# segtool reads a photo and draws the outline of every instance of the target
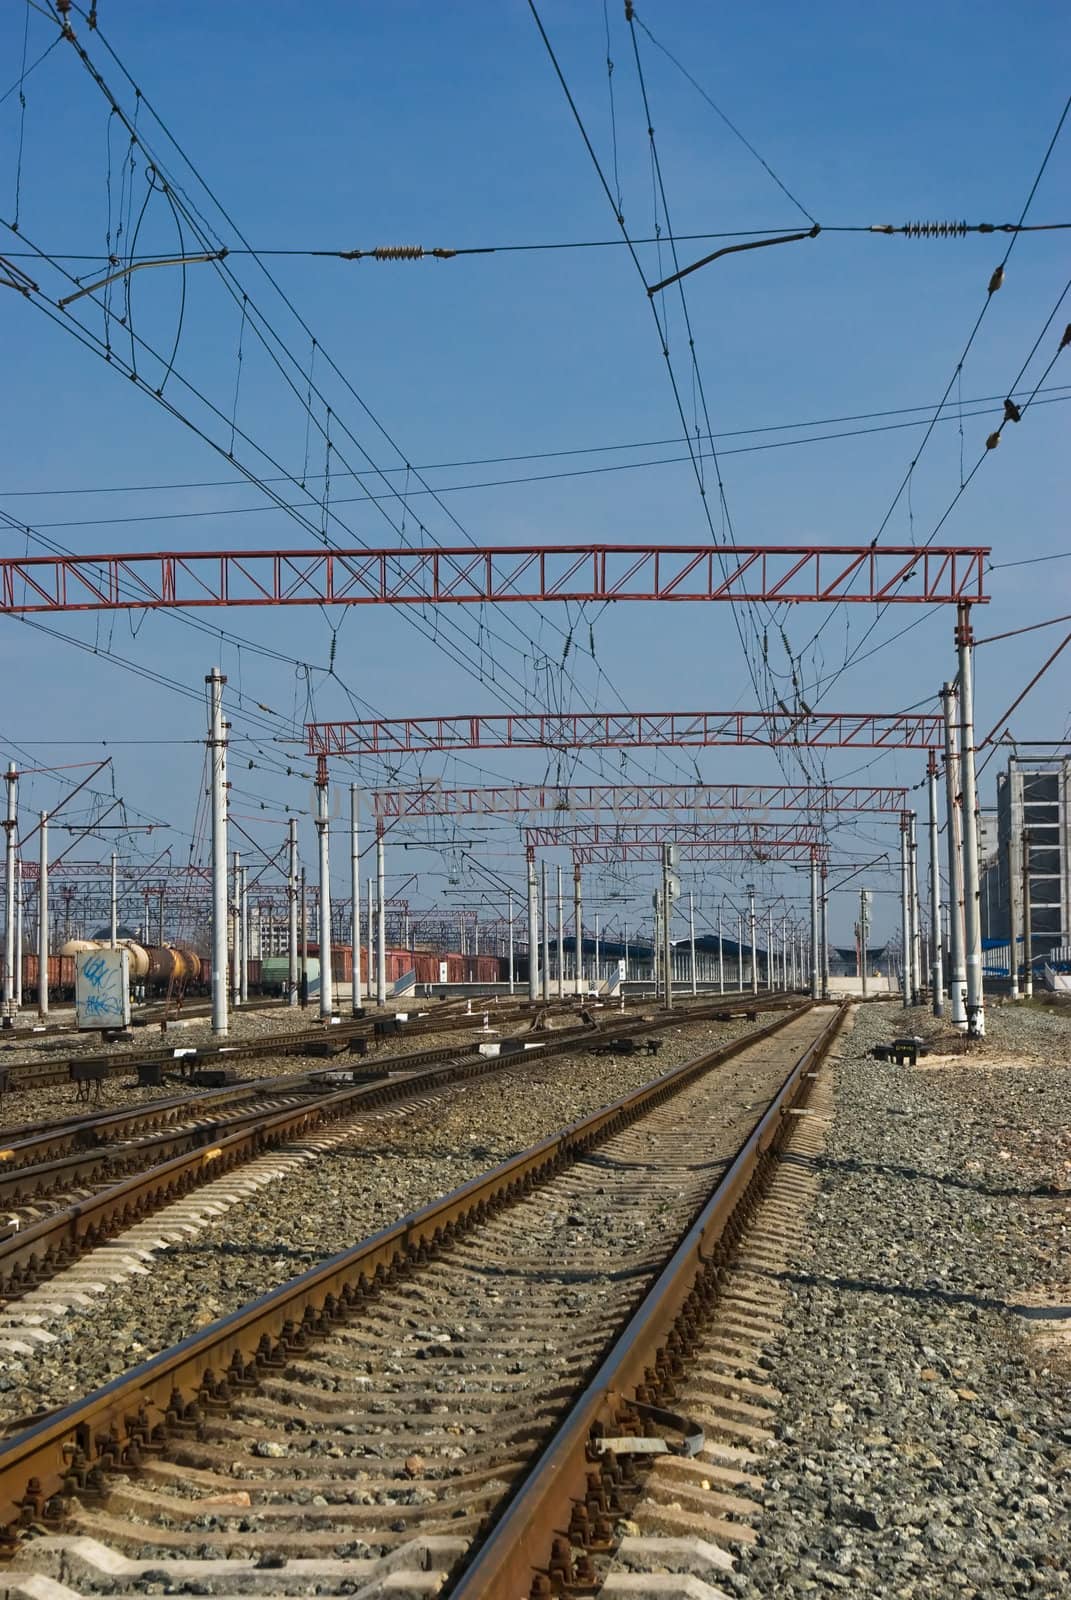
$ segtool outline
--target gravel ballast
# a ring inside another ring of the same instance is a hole
[[[860,1008],[835,1073],[837,1114],[819,1163],[824,1185],[811,1219],[810,1245],[789,1280],[791,1296],[784,1335],[770,1351],[771,1378],[781,1393],[777,1440],[761,1464],[766,1481],[759,1546],[723,1585],[746,1598],[838,1594],[910,1600],[917,1596],[1054,1597],[1071,1593],[1071,1362],[1033,1339],[1023,1310],[1037,1296],[1070,1303],[1068,1193],[1071,1182],[1071,1017],[1034,1008],[992,1008],[986,1041],[965,1057],[925,1060],[914,1070],[872,1060],[870,1047],[905,1033],[938,1034],[931,1018],[884,1005]]]
[[[0,1421],[75,1399],[207,1323],[489,1169],[533,1143],[703,1052],[754,1030],[757,1025],[741,1020],[728,1023],[696,1023],[666,1029],[658,1057],[573,1055],[516,1068],[438,1093],[430,1105],[391,1108],[364,1116],[345,1145],[321,1155],[248,1202],[236,1204],[189,1241],[158,1256],[148,1277],[125,1280],[90,1310],[70,1315],[50,1328],[57,1340],[32,1357],[0,1361]]]

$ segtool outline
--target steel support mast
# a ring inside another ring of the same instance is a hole
[[[967,1026],[965,965],[964,960],[963,877],[960,823],[961,814],[960,801],[959,748],[956,691],[951,683],[946,682],[942,690],[945,730],[946,819],[949,884],[949,976],[950,1020],[957,1030],[966,1031]]]
[[[210,769],[212,876],[211,963],[212,1034],[222,1037],[228,1034],[227,949],[228,896],[227,891],[228,844],[227,827],[226,727],[222,711],[222,693],[226,679],[216,666],[205,680],[209,687],[210,713],[208,745]]]
[[[973,702],[973,635],[969,604],[960,604],[956,634],[959,663],[960,742],[964,895],[964,949],[966,980],[966,1004],[968,1031],[972,1037],[985,1037],[985,1017],[983,987],[980,888],[980,868],[978,848],[979,817],[976,778],[976,761]]]

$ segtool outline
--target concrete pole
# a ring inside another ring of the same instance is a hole
[[[576,993],[582,993],[584,976],[583,965],[583,925],[581,869],[579,862],[574,862],[574,922],[576,958]]]
[[[748,886],[749,904],[749,929],[751,980],[751,988],[753,995],[758,993],[758,969],[756,943],[756,927],[755,890],[753,886]]]
[[[766,973],[768,990],[773,991],[776,986],[774,963],[774,921],[772,908],[768,908],[767,917],[767,950]]]
[[[738,912],[737,919],[737,943],[738,947],[737,960],[737,991],[742,993],[744,986],[743,945],[743,916]]]
[[[362,1009],[360,947],[360,871],[359,828],[360,792],[356,784],[351,783],[350,793],[351,849],[351,904],[350,911],[352,972],[351,995],[351,1014],[356,1015]]]
[[[909,887],[912,928],[912,985],[917,1004],[921,1001],[923,987],[922,976],[923,970],[921,944],[922,940],[920,900],[918,882],[918,861],[917,816],[912,810],[909,814]]]
[[[118,941],[118,909],[117,852],[111,852],[110,869],[110,948],[116,949]]]
[[[534,849],[530,847],[526,851],[527,863],[528,935],[528,980],[529,1002],[534,1003],[539,999],[538,950],[539,938],[537,885]]]
[[[318,931],[320,979],[319,1016],[324,1022],[333,1015],[332,945],[329,838],[330,795],[326,757],[320,756],[317,761],[315,826],[318,846],[318,897],[319,927]]]
[[[860,965],[862,996],[865,1001],[868,995],[868,961],[867,957],[868,939],[868,916],[867,893],[865,888],[860,890]]]
[[[297,1007],[299,1003],[298,905],[299,893],[298,881],[297,838],[297,818],[291,817],[288,823],[288,867],[287,890],[288,912],[288,1006]]]
[[[624,955],[625,967],[625,980],[628,981],[630,958],[629,947],[628,924],[625,922],[623,932]]]
[[[239,911],[241,927],[240,999],[243,1005],[248,1003],[249,943],[249,916],[247,880],[248,876],[248,867],[244,866],[240,870]]]
[[[308,1004],[308,964],[309,960],[308,941],[307,892],[307,874],[306,869],[303,864],[300,869],[299,882],[300,926],[300,960],[299,995],[302,1009]]]
[[[956,637],[959,661],[960,735],[964,896],[964,960],[966,972],[966,1006],[969,1034],[974,1037],[985,1037],[985,1021],[981,945],[980,896],[980,870],[978,846],[979,816],[976,779],[976,760],[973,703],[973,637],[969,604],[958,605]]]
[[[49,1008],[48,979],[49,944],[48,873],[48,812],[42,811],[39,817],[40,845],[39,864],[38,921],[38,993],[37,1008],[39,1016],[43,1019],[47,1016]]]
[[[1020,884],[1022,875],[1019,849],[1013,822],[1013,830],[1006,845],[1006,867],[1008,879],[1009,923],[1009,974],[1010,998],[1017,1001],[1020,997],[1018,951],[1020,916]]]
[[[557,961],[558,965],[557,984],[558,999],[564,998],[565,989],[564,984],[564,929],[562,868],[560,862],[556,869],[557,917]]]
[[[377,892],[376,935],[376,1002],[379,1007],[385,1006],[387,998],[386,965],[386,901],[385,878],[385,844],[381,821],[377,821],[376,848]]]
[[[374,988],[374,927],[375,923],[373,883],[371,873],[367,880],[367,920],[366,943],[366,992],[370,1002],[373,996]]]
[[[693,996],[697,996],[697,975],[695,933],[694,900],[693,891],[689,891],[689,927],[691,982],[691,992]]]
[[[508,895],[508,976],[509,994],[513,996],[515,987],[514,936],[514,901],[512,891]]]
[[[210,768],[212,874],[211,977],[212,1032],[217,1036],[226,1036],[228,1031],[227,954],[227,887],[226,732],[222,714],[222,693],[226,678],[214,667],[206,680],[210,693],[210,714],[208,744]]]
[[[1030,830],[1024,830],[1022,837],[1022,857],[1023,941],[1024,966],[1023,975],[1023,998],[1030,1001],[1033,997],[1032,940],[1032,915],[1030,865]]]
[[[932,749],[929,754],[927,774],[928,788],[928,828],[930,891],[930,928],[932,1009],[934,1017],[944,1017],[943,972],[941,941],[941,895],[938,839],[937,763]]]
[[[813,853],[810,865],[810,917],[811,939],[811,998],[816,1001],[820,996],[820,942],[818,896],[818,862]]]
[[[594,986],[596,990],[600,990],[600,930],[599,915],[595,912],[594,921]]]
[[[7,797],[5,828],[5,928],[3,982],[3,1026],[8,1029],[14,1026],[16,1006],[15,1001],[16,883],[17,772],[14,762],[10,762],[6,771]]]
[[[945,737],[946,813],[949,888],[949,975],[950,1019],[956,1030],[965,1031],[967,1025],[964,944],[962,854],[961,847],[959,790],[960,786],[958,721],[955,690],[952,684],[945,682],[942,691]]]
[[[821,867],[820,921],[821,941],[821,988],[823,998],[828,999],[830,995],[830,984],[829,901],[827,888],[828,868],[824,862]]]
[[[23,924],[24,910],[23,887],[20,867],[16,904],[15,974],[15,1003],[16,1011],[21,1010],[23,999]]]
[[[542,997],[545,1003],[550,1001],[550,959],[548,903],[548,884],[547,865],[545,859],[541,864],[541,904],[542,926]]]
[[[240,920],[240,852],[234,851],[232,857],[232,865],[230,903],[230,920],[232,933],[231,946],[231,1002],[234,1007],[240,1006],[241,927]]]
[[[665,997],[666,1008],[670,1009],[673,1003],[672,994],[673,980],[672,957],[671,922],[672,909],[670,895],[670,846],[663,843],[662,856],[662,875],[663,889],[662,896],[663,918],[663,962]]]
[[[902,813],[900,821],[900,882],[901,904],[901,938],[902,948],[901,971],[902,1003],[904,1009],[910,1009],[914,1002],[912,979],[913,975],[911,909],[910,902],[910,873],[907,813]]]
[[[718,950],[718,986],[719,994],[724,994],[724,962],[723,939],[722,908],[719,902],[717,928]]]

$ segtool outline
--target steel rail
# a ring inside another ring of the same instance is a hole
[[[416,1097],[437,1088],[506,1070],[520,1063],[610,1045],[615,1041],[680,1023],[681,1017],[666,1012],[659,1020],[646,1018],[600,1030],[586,1024],[526,1045],[524,1050],[494,1057],[476,1055],[474,1046],[458,1058],[448,1045],[393,1060],[394,1077],[340,1086],[314,1102],[282,1109],[250,1111],[234,1120],[245,1125],[209,1141],[192,1129],[187,1149],[114,1182],[97,1194],[63,1208],[0,1241],[0,1298],[11,1303],[48,1280],[84,1253],[194,1189],[284,1143],[360,1108],[370,1110]],[[401,1076],[404,1069],[446,1060],[445,1069]],[[710,1020],[724,1011],[690,1012],[693,1021]],[[21,1169],[23,1184],[33,1183],[34,1168]]]
[[[93,1494],[108,1469],[137,1467],[145,1451],[160,1446],[170,1429],[195,1424],[202,1409],[224,1406],[233,1392],[256,1389],[260,1372],[277,1370],[312,1338],[357,1314],[369,1294],[377,1293],[407,1267],[418,1264],[451,1243],[464,1228],[477,1225],[702,1075],[783,1030],[812,1007],[808,1001],[762,1027],[686,1063],[524,1151],[444,1197],[412,1213],[354,1247],[327,1260],[145,1362],[84,1399],[54,1411],[0,1447],[0,1527],[13,1539],[19,1526],[41,1519],[56,1496]]]
[[[673,1373],[693,1336],[695,1311],[716,1285],[727,1252],[722,1248],[740,1210],[754,1195],[786,1131],[788,1112],[810,1092],[809,1076],[823,1060],[841,1028],[848,1007],[841,1004],[820,1036],[803,1052],[701,1212],[551,1441],[479,1552],[450,1590],[451,1600],[485,1600],[489,1596],[524,1597],[565,1593],[570,1584],[591,1582],[592,1573],[574,1561],[572,1550],[580,1545],[605,1551],[608,1531],[590,1511],[593,1499],[609,1507],[611,1517],[619,1514],[613,1460],[601,1454],[599,1438],[644,1433],[632,1404],[667,1404],[673,1399]]]

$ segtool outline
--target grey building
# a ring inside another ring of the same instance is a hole
[[[983,939],[1008,941],[1013,911],[1018,937],[1022,939],[1023,851],[1027,852],[1031,908],[1031,934],[1034,958],[1041,958],[1060,947],[1071,944],[1071,758],[1031,761],[1010,757],[1007,770],[997,776],[997,850],[988,863],[982,859],[981,900]]]

